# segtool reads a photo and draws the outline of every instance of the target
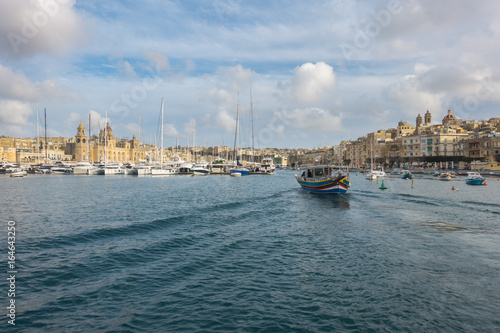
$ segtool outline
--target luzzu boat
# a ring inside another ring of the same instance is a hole
[[[351,184],[348,175],[348,171],[346,167],[328,166],[324,165],[322,166],[314,166],[305,168],[300,176],[296,175],[295,177],[297,181],[303,189],[311,192],[324,194],[339,193],[346,193]]]
[[[485,178],[481,176],[478,172],[468,172],[468,176],[465,179],[466,184],[473,185],[483,185],[485,181]]]
[[[403,171],[402,175],[402,179],[412,179],[413,177],[412,173],[408,170],[403,170],[402,173]]]
[[[440,173],[437,177],[438,180],[445,181],[451,181],[453,176],[449,173]]]

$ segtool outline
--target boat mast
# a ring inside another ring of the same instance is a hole
[[[105,115],[106,120],[105,125],[105,132],[104,130],[105,137],[105,145],[104,150],[105,160],[104,160],[106,165],[107,161],[107,127],[108,123],[107,114],[107,110],[106,108]]]
[[[196,142],[195,140],[196,136],[195,123],[195,119],[193,119],[192,122],[193,131],[192,134],[193,134],[192,141],[194,155],[195,163],[199,162],[198,161],[197,159],[196,146]]]
[[[44,108],[44,112],[45,128],[45,162],[46,164],[48,160],[47,143],[47,119],[46,108]]]
[[[237,150],[238,142],[239,128],[238,130],[239,124],[239,93],[238,91],[237,100],[237,106],[236,125],[235,131],[234,150],[233,156],[236,164],[235,166],[237,166],[237,155],[238,157]]]
[[[370,143],[371,157],[371,172],[373,172],[373,168],[374,170],[373,165],[373,138]]]
[[[163,124],[164,102],[164,98],[162,98],[161,103],[161,136],[160,143],[161,141],[160,159],[160,169],[164,168],[163,167]]]
[[[37,161],[38,165],[40,163],[39,158],[40,160],[40,151],[39,134],[39,117],[38,106],[38,102],[36,105],[36,109],[37,115],[36,113],[37,129]]]
[[[186,159],[190,162],[191,161],[190,157],[190,153],[189,146],[190,148],[189,137],[189,130],[186,130],[187,134],[187,142],[186,153],[185,151],[186,155]]]
[[[91,114],[89,111],[89,125],[88,142],[88,156],[87,160],[90,164],[91,156],[91,146],[90,142],[91,136]]]
[[[137,149],[137,161],[135,162],[139,163],[141,143],[142,128],[141,127],[141,120],[142,116],[140,114],[139,119],[139,136],[138,141],[139,143]]]
[[[251,112],[251,150],[252,159],[251,160],[252,164],[254,161],[254,144],[253,125],[253,112],[252,93],[252,87],[250,84],[250,92]]]

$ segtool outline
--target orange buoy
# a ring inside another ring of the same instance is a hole
[[[487,185],[486,180],[483,184],[483,185]]]
[[[452,186],[452,190],[455,190],[455,188],[456,187]]]

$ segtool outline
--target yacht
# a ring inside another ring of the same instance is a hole
[[[186,163],[182,163],[179,168],[179,174],[192,174],[191,168],[192,170],[193,165],[192,163],[184,162]]]
[[[150,165],[140,164],[136,165],[135,164],[132,168],[132,175],[142,176],[143,175],[151,175],[151,169],[152,169]]]
[[[191,169],[192,174],[195,175],[207,175],[210,173],[209,166],[208,162],[202,162],[194,165],[193,166]]]
[[[172,168],[164,168],[158,167],[156,168],[152,168],[150,171],[152,176],[160,176],[171,175],[175,175],[179,172],[178,171]]]
[[[106,163],[104,166],[104,175],[122,175],[126,172],[125,171],[122,165],[117,163]]]
[[[98,169],[98,167],[86,161],[82,162],[77,162],[76,166],[74,167],[73,168],[73,174],[78,175],[86,175],[93,174],[92,171]]]

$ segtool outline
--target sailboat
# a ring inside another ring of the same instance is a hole
[[[234,174],[247,175],[251,174],[250,173],[249,169],[246,168],[239,164],[238,152],[239,136],[239,94],[238,92],[237,105],[237,111],[236,122],[234,150],[234,167],[231,171],[231,175],[235,176],[239,176],[237,175],[232,175]]]
[[[105,157],[104,166],[104,175],[122,175],[125,173],[123,168],[121,164],[115,162],[111,163],[107,161],[107,135],[108,137],[107,130],[108,124],[107,113],[107,109],[105,115],[106,118],[105,129],[104,128],[105,140],[104,153]]]
[[[375,180],[382,177],[386,177],[388,175],[384,172],[386,171],[381,170],[373,169],[373,146],[371,141],[370,143],[371,155],[370,172],[367,176],[366,179],[374,181]]]
[[[161,131],[160,140],[161,144],[160,155],[160,162],[159,167],[151,169],[151,175],[155,176],[162,175],[172,175],[177,174],[177,170],[169,168],[164,168],[163,165],[163,150],[164,128],[163,120],[164,116],[164,98],[162,98],[161,103]]]

